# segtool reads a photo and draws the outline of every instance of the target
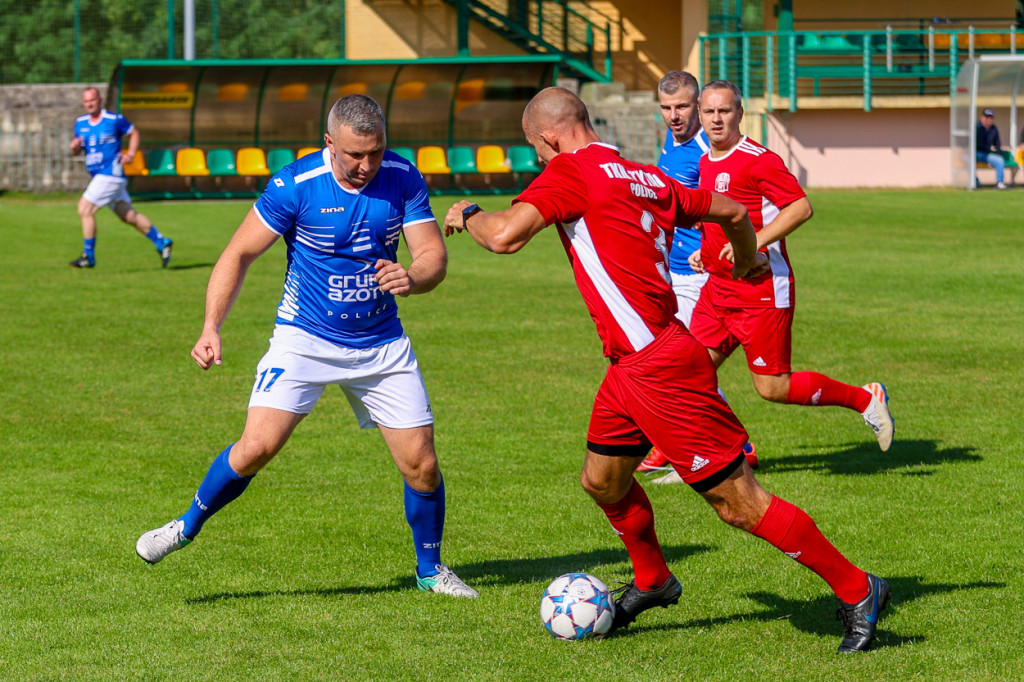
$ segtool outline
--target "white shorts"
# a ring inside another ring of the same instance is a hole
[[[677,299],[678,310],[676,317],[689,327],[693,311],[699,298],[701,290],[708,279],[708,273],[683,275],[672,272],[671,277],[673,289]]]
[[[268,407],[298,414],[309,414],[328,385],[335,384],[340,386],[356,415],[360,428],[374,428],[378,425],[397,429],[412,428],[432,424],[434,420],[423,380],[409,339],[405,336],[381,346],[365,349],[346,348],[330,342],[290,325],[277,325],[270,341],[270,348],[258,364],[249,407]]]
[[[118,202],[125,202],[131,207],[131,198],[127,191],[127,179],[104,175],[95,175],[83,193],[83,198],[99,208],[109,205],[112,211]]]

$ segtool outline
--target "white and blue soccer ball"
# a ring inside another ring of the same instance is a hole
[[[540,614],[542,622],[551,635],[557,639],[578,640],[602,636],[610,630],[615,612],[615,603],[606,585],[596,577],[585,573],[569,573],[556,578],[545,590],[540,601]]]

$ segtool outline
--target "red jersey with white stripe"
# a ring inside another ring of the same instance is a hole
[[[524,201],[536,207],[548,224],[556,224],[574,270],[575,279],[602,340],[606,357],[617,359],[643,349],[672,322],[677,307],[667,264],[672,230],[691,226],[709,212],[711,192],[687,189],[655,167],[624,160],[615,147],[595,142],[575,152],[558,154],[514,202]]]
[[[760,144],[744,136],[736,146],[724,155],[713,159],[709,153],[700,158],[700,187],[725,195],[746,206],[755,231],[759,231],[774,220],[782,208],[806,196],[796,179],[788,170],[780,157]],[[703,264],[711,275],[707,285],[716,305],[727,307],[765,307],[788,308],[794,305],[793,275],[783,238],[761,250],[769,256],[770,271],[753,279],[731,280],[732,264],[718,256],[728,241],[721,227],[713,223],[704,223],[701,253]]]

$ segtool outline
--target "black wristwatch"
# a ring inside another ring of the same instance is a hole
[[[474,203],[466,207],[462,210],[463,226],[463,230],[468,230],[466,223],[469,217],[474,214],[481,210],[478,204]]]

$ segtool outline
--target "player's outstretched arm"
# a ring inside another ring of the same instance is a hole
[[[128,145],[127,149],[121,152],[121,160],[123,164],[130,164],[134,158],[140,146],[141,140],[141,136],[137,128],[133,127],[131,132],[128,137]]]
[[[726,257],[726,250],[732,250],[733,271],[732,275],[735,280],[747,276],[755,276],[767,270],[767,257],[763,254],[758,253],[757,238],[746,208],[741,204],[721,194],[712,193],[712,201],[707,214],[702,220],[718,223],[729,241],[729,245],[723,249],[722,257]]]
[[[813,216],[813,210],[808,197],[803,197],[782,208],[776,218],[763,228],[758,234],[758,249],[763,248],[786,237],[807,221]]]
[[[211,274],[207,290],[204,326],[191,354],[196,363],[204,370],[215,364],[222,364],[220,329],[240,291],[249,266],[273,244],[279,236],[264,225],[253,209],[247,215],[218,260]]]
[[[403,233],[412,261],[407,269],[400,263],[378,258],[374,266],[377,270],[375,277],[381,291],[404,297],[413,294],[419,294],[431,291],[442,282],[446,275],[447,263],[447,251],[437,221],[431,221],[403,227]]]
[[[536,207],[524,201],[515,204],[508,209],[488,213],[481,210],[464,219],[462,211],[471,204],[465,199],[453,205],[448,211],[444,221],[445,236],[466,230],[480,246],[495,253],[508,254],[517,252],[537,234],[547,226],[547,222]]]

